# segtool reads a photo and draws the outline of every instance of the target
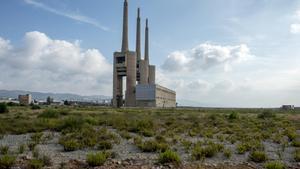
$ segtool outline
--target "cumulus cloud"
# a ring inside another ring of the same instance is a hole
[[[290,33],[295,34],[299,34],[300,32],[300,10],[299,10],[295,12],[292,18],[293,18],[294,24],[293,22],[290,26]]]
[[[58,40],[52,39],[43,33],[35,31],[36,32],[29,32],[25,34],[22,45],[19,47],[12,46],[9,41],[2,38],[0,38],[0,78],[2,82],[2,87],[8,89],[20,89],[59,92],[70,92],[82,94],[110,94],[110,85],[111,65],[99,51],[95,49],[81,49],[79,42],[70,42],[63,40]]]
[[[162,66],[163,69],[169,71],[189,71],[206,70],[216,66],[222,65],[225,69],[229,69],[231,64],[235,62],[239,62],[245,60],[251,56],[250,50],[247,45],[243,44],[235,46],[225,46],[215,45],[207,43],[199,45],[191,50],[181,51],[176,51],[170,54],[167,59]]]
[[[292,24],[290,27],[290,32],[294,34],[296,34],[300,33],[300,23],[296,23],[298,24]]]

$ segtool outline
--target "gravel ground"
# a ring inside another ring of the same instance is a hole
[[[117,153],[116,158],[106,163],[106,168],[154,168],[177,168],[174,166],[155,166],[158,157],[158,153],[142,153],[133,143],[133,139],[129,140],[124,139],[120,137],[120,144],[114,146],[112,151]],[[87,153],[95,151],[89,149],[70,152],[63,152],[63,146],[58,144],[58,140],[60,136],[60,133],[46,131],[48,132],[44,132],[44,136],[49,136],[49,139],[41,144],[37,145],[38,150],[41,155],[46,155],[52,159],[53,164],[52,168],[58,168],[63,163],[69,163],[70,161],[77,165],[85,165],[80,163],[85,161]],[[222,164],[226,163],[226,166],[232,166],[230,165],[238,166],[241,164],[245,164],[243,168],[247,168],[255,166],[255,168],[261,168],[260,165],[253,164],[249,165],[248,160],[248,153],[241,155],[236,154],[232,152],[232,158],[229,160],[225,159],[223,155],[220,153],[215,156],[215,157],[205,160],[205,166],[209,168],[217,167],[216,164]],[[10,152],[18,152],[18,147],[23,144],[28,144],[30,141],[31,132],[27,134],[19,135],[5,135],[0,141],[0,146],[10,146]],[[293,162],[293,155],[294,147],[287,147],[282,154],[282,159],[288,166],[292,166],[300,169],[300,163]],[[269,158],[273,160],[278,160],[279,158],[278,151],[281,147],[277,144],[272,143],[268,142],[264,142],[265,149]],[[191,161],[190,156],[182,147],[178,147],[178,145],[173,145],[179,153],[183,162],[183,166],[176,167],[181,168],[194,168],[189,162]],[[32,153],[27,149],[23,154],[19,155],[19,159],[32,159]],[[235,153],[235,146],[230,144],[225,144],[225,148],[230,148]],[[198,139],[192,138],[187,138],[194,142],[199,140]],[[116,131],[111,129],[110,131],[116,133]]]

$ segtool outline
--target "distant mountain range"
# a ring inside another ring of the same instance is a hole
[[[19,95],[31,94],[33,99],[40,100],[46,100],[48,96],[49,96],[55,100],[58,101],[64,100],[75,101],[99,101],[111,99],[111,97],[107,96],[100,95],[84,96],[79,95],[75,94],[65,93],[51,93],[35,92],[19,90],[0,90],[0,98],[18,98],[18,94]]]

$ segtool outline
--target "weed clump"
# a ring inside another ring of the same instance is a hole
[[[40,118],[58,118],[60,115],[60,111],[58,110],[51,109],[47,109],[45,110],[40,114],[37,116]]]
[[[77,140],[72,139],[70,140],[60,140],[59,142],[62,146],[63,144],[64,150],[64,151],[71,152],[69,151],[74,151],[80,149],[81,146],[80,145]]]
[[[8,113],[9,111],[9,110],[6,104],[4,103],[0,103],[0,114],[3,113]]]
[[[109,141],[108,140],[104,140],[98,143],[98,150],[109,150],[113,148],[113,144]]]
[[[297,149],[296,151],[295,149],[294,158],[296,162],[300,162],[300,149]]]
[[[262,119],[275,118],[276,117],[275,113],[274,113],[270,110],[265,110],[256,116],[258,117],[256,118]]]
[[[169,149],[169,146],[165,143],[161,143],[155,140],[148,140],[150,141],[146,141],[138,145],[139,148],[144,152],[164,152]]]
[[[100,152],[98,153],[89,153],[87,156],[86,160],[89,166],[90,166],[94,167],[103,165],[109,157],[109,154],[105,152]]]
[[[220,144],[212,143],[207,144],[209,145],[204,146],[196,145],[193,150],[192,153],[192,155],[193,159],[198,160],[204,160],[206,158],[210,158],[216,155],[216,154],[224,149],[224,146]]]
[[[181,160],[180,159],[179,155],[175,152],[170,150],[168,150],[164,152],[159,155],[159,162],[163,164],[168,163],[172,163],[179,164]]]
[[[5,156],[1,156],[0,159],[0,168],[7,169],[11,168],[15,163],[16,159],[16,157],[8,155],[3,155]]]
[[[271,162],[267,162],[264,166],[264,168],[269,169],[285,169],[285,165],[282,163],[278,161],[269,161]]]
[[[265,152],[261,151],[252,151],[249,156],[249,158],[251,161],[259,163],[264,162],[267,160],[267,154],[266,156]]]
[[[224,156],[228,159],[230,159],[232,155],[232,151],[229,149],[225,149],[223,150]]]
[[[0,154],[4,155],[8,154],[9,150],[9,146],[0,146]]]
[[[38,159],[33,159],[29,161],[28,165],[28,169],[42,169],[42,168],[44,165],[43,161]]]

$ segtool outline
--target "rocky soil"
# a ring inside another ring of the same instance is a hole
[[[116,169],[120,168],[129,169],[139,169],[137,168],[146,169],[180,168],[191,169],[195,168],[204,169],[241,169],[262,168],[262,165],[248,162],[247,154],[241,155],[233,154],[231,160],[226,160],[221,153],[212,158],[209,158],[202,162],[192,162],[189,155],[183,148],[173,144],[173,148],[176,148],[183,162],[180,166],[172,165],[161,165],[157,163],[158,153],[142,153],[133,143],[133,139],[127,140],[120,137],[120,144],[114,145],[112,152],[116,152],[116,157],[107,161],[103,167],[95,167],[101,169]],[[51,158],[52,162],[52,166],[46,168],[72,168],[70,169],[88,168],[85,162],[87,154],[96,150],[87,149],[70,152],[64,152],[63,147],[58,142],[61,133],[45,131],[44,134],[48,139],[42,143],[36,146],[37,149],[41,155],[45,155]],[[20,145],[29,143],[31,134],[18,135],[5,135],[0,141],[0,146],[9,146],[10,152],[17,153]],[[292,153],[295,149],[289,146],[281,155],[284,162],[291,168],[300,168],[300,163],[293,162],[293,158]],[[271,159],[278,160],[278,150],[281,148],[276,144],[264,142],[265,149],[269,158]],[[23,168],[22,165],[25,161],[33,158],[32,152],[27,149],[24,153],[18,155],[18,164],[14,169]],[[234,145],[229,144],[224,146],[231,149],[234,153],[235,147]],[[193,138],[187,138],[192,141],[198,141]],[[114,130],[110,130],[116,134],[118,133]]]

